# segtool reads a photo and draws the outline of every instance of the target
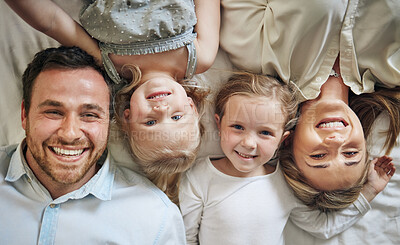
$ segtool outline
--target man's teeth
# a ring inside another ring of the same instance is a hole
[[[319,126],[319,128],[331,128],[344,127],[346,126],[342,123],[344,122],[339,121],[341,122],[333,122],[321,123]]]
[[[246,155],[239,152],[237,152],[238,155],[244,158],[253,158],[256,156]]]
[[[168,96],[170,94],[166,93],[163,93],[165,94],[161,94],[154,96],[149,97],[149,99],[155,99]]]
[[[54,147],[52,148],[57,155],[70,156],[77,156],[82,154],[84,150],[84,149],[73,150],[69,150],[63,149],[56,147]]]

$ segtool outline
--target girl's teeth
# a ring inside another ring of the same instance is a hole
[[[248,158],[253,158],[253,156],[243,154],[239,152],[237,152],[239,156],[240,155],[241,157]]]
[[[77,156],[82,154],[84,150],[83,149],[75,150],[69,150],[63,149],[56,147],[54,147],[52,148],[57,155],[68,156]]]
[[[341,122],[334,122],[322,123],[318,126],[321,128],[333,128],[344,127],[346,126],[342,123],[344,122],[339,121]]]
[[[149,99],[155,99],[167,96],[169,95],[166,93],[164,94],[162,94],[150,97]]]

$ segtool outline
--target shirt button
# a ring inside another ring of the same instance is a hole
[[[54,204],[50,204],[50,208],[55,208],[56,205]]]
[[[321,77],[317,77],[316,80],[318,82],[319,82],[323,79]]]

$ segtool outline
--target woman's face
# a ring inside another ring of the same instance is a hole
[[[348,188],[353,186],[362,175],[366,166],[366,144],[361,123],[356,115],[347,104],[342,101],[333,99],[326,99],[324,100],[312,100],[307,102],[301,107],[301,114],[294,134],[293,151],[295,161],[300,170],[309,181],[311,185],[320,190],[331,190]]]

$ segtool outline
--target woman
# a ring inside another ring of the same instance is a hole
[[[326,210],[342,208],[353,202],[358,196],[368,168],[368,158],[365,141],[373,121],[383,110],[388,112],[391,123],[387,138],[388,154],[393,146],[399,131],[398,115],[400,105],[398,88],[374,92],[375,87],[393,88],[400,85],[400,40],[398,36],[400,29],[400,1],[368,1],[350,0],[346,1],[310,0],[269,1],[261,0],[222,0],[222,13],[220,45],[228,54],[233,64],[240,69],[271,75],[279,75],[285,82],[294,84],[298,89],[298,98],[302,103],[299,120],[294,135],[290,137],[281,154],[281,164],[286,178],[298,197],[311,207]],[[330,98],[329,105],[340,104],[342,115],[332,111],[324,118],[318,118],[327,107],[318,108],[317,104],[320,100],[325,101]],[[317,144],[312,141],[330,143],[321,153]],[[325,126],[322,137],[311,130]],[[310,132],[319,136],[314,140]],[[331,158],[334,152],[338,159]],[[356,131],[347,132],[350,127]],[[333,90],[338,93],[330,94]]]

